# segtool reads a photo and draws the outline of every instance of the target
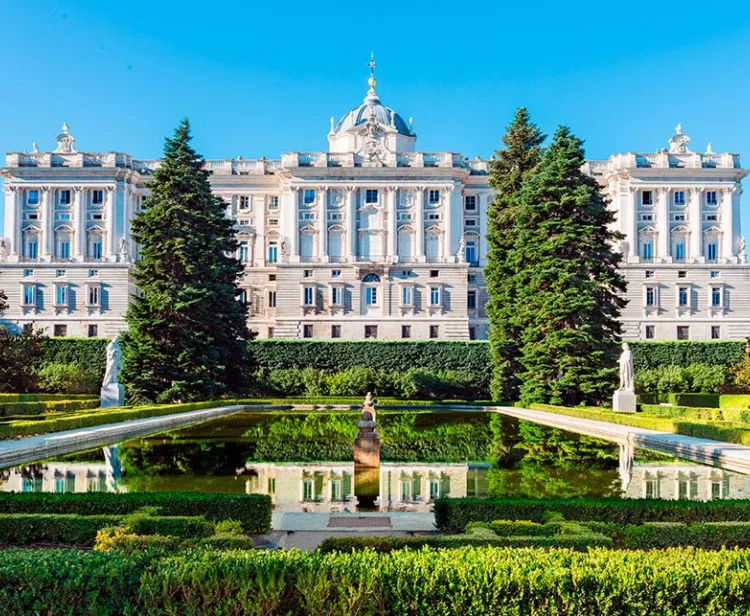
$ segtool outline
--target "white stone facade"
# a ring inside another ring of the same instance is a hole
[[[466,339],[487,338],[486,291],[482,270],[486,262],[486,211],[492,192],[487,183],[488,162],[450,152],[418,153],[413,125],[380,102],[373,77],[364,102],[330,127],[328,152],[284,153],[280,160],[206,160],[214,191],[227,202],[227,213],[236,223],[241,259],[247,265],[240,285],[249,308],[249,326],[261,337],[297,338]],[[0,286],[8,295],[10,306],[0,320],[17,328],[32,323],[53,335],[112,336],[124,326],[124,313],[133,292],[132,263],[139,253],[130,233],[130,222],[148,193],[148,182],[159,161],[139,161],[124,153],[78,153],[68,127],[64,126],[53,152],[9,153],[2,173],[5,178],[5,230],[0,252]],[[625,154],[587,163],[587,170],[604,184],[618,213],[618,228],[625,234],[623,270],[628,280],[630,302],[623,315],[626,338],[740,338],[750,334],[750,280],[739,224],[740,181],[745,175],[735,154],[688,153],[681,130],[667,150],[651,155]]]

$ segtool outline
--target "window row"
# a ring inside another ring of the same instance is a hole
[[[40,286],[34,283],[24,283],[22,290],[22,307],[31,308],[44,309],[44,292]],[[60,308],[66,308],[73,309],[76,298],[76,287],[65,284],[55,284],[53,292],[53,306]],[[101,284],[87,284],[85,290],[86,306],[93,307],[103,307],[103,293]]]
[[[400,307],[414,307],[421,298],[422,291],[417,289],[412,285],[403,285],[400,290]],[[360,295],[365,306],[380,306],[382,298],[382,289],[378,286],[364,286]],[[317,285],[303,285],[302,290],[302,305],[308,307],[318,306],[320,298],[318,292],[321,287]],[[441,285],[426,287],[425,296],[430,307],[440,307],[443,303],[443,289]],[[345,300],[344,296],[345,288],[342,284],[330,286],[328,297],[332,306],[343,306]],[[471,300],[476,308],[476,291],[469,291],[474,294]]]
[[[71,205],[73,201],[73,191],[70,189],[51,190],[53,196],[52,201],[55,206],[59,206],[66,207]],[[84,191],[86,197],[84,198],[89,205],[100,206],[104,204],[105,192],[103,189],[93,189]],[[38,189],[29,189],[25,191],[25,205],[31,207],[37,207],[41,202],[41,191]]]
[[[240,195],[238,201],[238,206],[240,210],[247,210],[251,208],[251,197],[247,195]],[[269,209],[277,209],[279,206],[279,196],[266,196],[266,204]]]
[[[693,289],[691,285],[681,285],[676,288],[675,299],[675,306],[678,308],[693,308],[698,296],[697,289]],[[708,289],[707,299],[709,308],[722,308],[728,304],[728,291],[722,286],[713,286]],[[645,308],[658,308],[660,305],[660,287],[656,285],[648,285],[644,287],[643,302]]]
[[[338,324],[326,325],[303,324],[302,329],[302,338],[315,338],[316,329],[321,333],[324,327],[329,333],[328,337],[336,339],[342,337],[342,326]],[[364,338],[369,339],[378,339],[378,325],[364,325]],[[401,339],[412,339],[412,325],[401,325]],[[440,325],[429,325],[429,339],[436,339],[440,338]],[[272,338],[274,333],[274,328],[268,328],[268,337]]]
[[[72,259],[73,253],[72,247],[74,238],[74,232],[69,230],[62,230],[54,232],[53,252],[52,256],[60,260]],[[38,259],[40,255],[41,232],[35,228],[23,232],[22,256],[28,260]],[[92,230],[87,233],[87,239],[84,256],[92,260],[99,260],[103,258],[103,232],[99,230]]]
[[[673,233],[669,254],[663,256],[671,256],[674,261],[679,262],[683,262],[695,255],[689,255],[688,246],[688,233],[679,231]],[[658,256],[655,249],[656,238],[655,237],[655,232],[648,230],[641,232],[639,240],[640,248],[639,253],[641,258],[646,261],[651,260]],[[707,232],[703,242],[702,250],[702,254],[708,262],[717,262],[720,257],[720,247],[718,233],[714,232],[709,233]]]
[[[690,326],[686,325],[677,325],[675,331],[675,338],[678,340],[690,340]],[[713,340],[721,340],[721,325],[712,325],[710,329],[710,338]],[[645,339],[654,339],[656,330],[655,325],[645,325],[644,330],[644,335]]]
[[[687,191],[683,190],[673,190],[671,193],[671,203],[676,206],[684,206],[687,204],[686,195]],[[718,205],[718,198],[717,191],[713,190],[703,192],[702,200],[705,205],[714,206]],[[641,193],[641,204],[647,206],[653,205],[655,201],[654,190],[643,190]]]

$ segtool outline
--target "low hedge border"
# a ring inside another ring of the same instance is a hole
[[[263,495],[183,493],[125,493],[121,494],[99,493],[0,493],[0,515],[27,513],[97,515],[114,515],[121,516],[133,513],[145,507],[157,507],[160,516],[202,516],[211,521],[236,520],[242,524],[242,530],[247,533],[265,533],[270,530],[272,506],[270,497]]]
[[[6,416],[25,415],[33,416],[49,412],[74,411],[98,408],[100,403],[98,398],[91,399],[67,400],[33,401],[9,402],[0,401],[0,416]]]
[[[436,527],[443,532],[463,532],[470,522],[493,522],[497,520],[525,520],[540,523],[545,522],[550,511],[560,513],[566,520],[586,523],[604,521],[614,524],[641,524],[647,522],[679,522],[686,523],[735,521],[750,522],[750,501],[712,501],[706,502],[684,501],[666,501],[650,499],[635,500],[598,498],[553,499],[513,498],[484,499],[476,498],[442,498],[435,501],[434,509]]]
[[[99,400],[98,396],[90,394],[59,394],[33,393],[0,393],[0,403],[25,402],[38,402],[59,401],[82,400]]]
[[[736,426],[722,426],[696,420],[689,421],[639,414],[626,414],[589,407],[566,407],[544,404],[532,404],[527,408],[569,416],[608,422],[620,425],[625,425],[671,433],[675,433],[702,438],[740,444],[750,445],[750,427]]]
[[[744,522],[716,522],[710,523],[683,524],[679,523],[647,523],[640,525],[629,525],[615,529],[613,534],[616,547],[632,549],[665,548],[670,547],[690,546],[705,549],[719,549],[723,547],[750,547],[750,523]]]

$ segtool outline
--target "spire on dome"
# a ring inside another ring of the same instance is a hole
[[[374,88],[377,82],[375,78],[374,71],[375,67],[377,67],[375,60],[374,52],[371,52],[370,60],[367,65],[370,69],[370,76],[368,82],[369,87],[374,90]]]

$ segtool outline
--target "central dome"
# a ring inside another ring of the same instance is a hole
[[[391,126],[395,128],[400,135],[413,136],[413,133],[402,117],[393,110],[383,105],[373,87],[371,87],[362,104],[350,111],[341,118],[336,126],[335,133],[340,134],[345,132],[355,127],[366,123],[371,116],[379,123],[386,126]]]

